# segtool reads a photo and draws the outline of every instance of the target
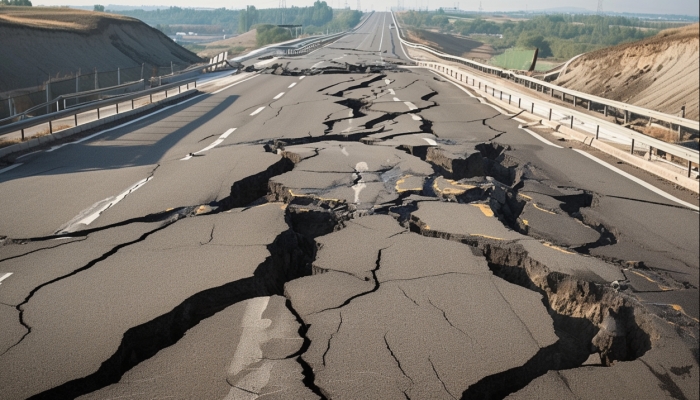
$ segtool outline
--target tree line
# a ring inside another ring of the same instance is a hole
[[[409,11],[400,15],[405,24],[420,28],[438,28],[441,32],[465,35],[482,35],[480,39],[491,44],[497,49],[516,48],[539,48],[541,57],[554,57],[562,59],[570,58],[578,54],[626,42],[638,40],[657,34],[659,29],[666,28],[668,24],[648,22],[637,19],[617,16],[585,15],[540,15],[528,20],[515,22],[506,20],[502,24],[477,17],[472,19],[456,19],[438,10],[438,12],[423,12]]]
[[[269,9],[259,9],[254,6],[248,6],[242,10],[229,10],[224,8],[213,10],[201,10],[175,7],[147,11],[143,10],[106,11],[137,18],[167,34],[174,34],[178,26],[187,25],[198,25],[199,33],[243,33],[260,24],[283,25],[304,25],[304,33],[313,34],[328,30],[346,30],[357,24],[361,17],[362,13],[358,11],[344,10],[334,10],[324,1],[316,1],[313,6]]]

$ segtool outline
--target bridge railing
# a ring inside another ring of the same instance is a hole
[[[97,119],[100,119],[100,109],[105,107],[116,106],[116,113],[119,114],[119,104],[131,101],[131,109],[134,109],[134,100],[147,97],[151,103],[153,100],[153,95],[164,91],[166,99],[169,91],[177,89],[179,94],[182,92],[182,88],[185,87],[187,91],[192,83],[196,89],[196,79],[189,79],[145,90],[112,97],[108,99],[86,103],[47,114],[23,119],[0,127],[0,137],[15,132],[21,132],[21,139],[25,139],[25,130],[39,125],[48,123],[49,134],[53,134],[53,122],[68,117],[74,116],[75,127],[78,125],[78,115],[90,111],[97,111]],[[40,106],[45,108],[45,104]]]
[[[575,105],[583,100],[590,110],[599,111],[606,115],[615,110],[621,111],[624,117],[624,124],[630,123],[634,115],[641,116],[670,124],[672,129],[684,128],[695,134],[700,133],[700,121],[696,121],[682,117],[640,107],[565,88],[552,83],[546,82],[538,79],[474,61],[440,52],[427,46],[410,42],[404,39],[395,17],[392,12],[401,43],[408,47],[422,50],[430,53],[442,59],[456,62],[485,73],[512,80],[530,88],[549,93],[554,96],[557,91],[563,100],[568,96]]]

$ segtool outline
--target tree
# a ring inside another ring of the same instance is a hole
[[[547,57],[552,55],[552,51],[549,44],[542,35],[540,35],[535,32],[524,32],[520,34],[515,46],[522,48],[527,49],[539,48],[539,55],[542,57]]]
[[[94,7],[93,11],[102,12],[106,11],[105,10],[105,7],[102,5],[94,5]]]

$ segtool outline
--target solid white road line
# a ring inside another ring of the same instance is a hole
[[[287,87],[290,88],[294,87],[297,83],[298,82],[294,82],[292,83]]]
[[[381,32],[382,32],[379,46],[378,51],[380,55],[380,59],[383,63],[383,56],[381,50],[382,45],[383,41],[385,21],[386,17],[386,14],[384,14],[383,22]]]
[[[221,92],[234,86],[252,79],[258,76],[260,76],[256,74],[251,77],[238,81],[234,83],[223,88],[217,90],[212,93],[213,94],[217,94]]]
[[[282,92],[280,93],[273,98],[275,100],[277,100],[282,97],[285,93],[286,92]]]
[[[81,143],[106,133],[123,127],[137,122],[150,117],[154,115],[165,111],[171,108],[182,105],[205,95],[206,94],[202,94],[173,105],[165,107],[161,109],[125,123],[112,128],[107,129],[96,133],[92,135],[88,136],[74,142],[67,143],[55,146],[45,152],[52,152],[65,146]]]
[[[591,155],[584,151],[577,149],[572,149],[575,151],[605,167],[635,182],[659,195],[695,211],[700,211],[699,207],[679,199],[672,195],[667,193],[660,189],[634,176],[611,165]]]
[[[24,164],[20,163],[16,163],[18,164],[14,164],[2,169],[0,169],[0,174],[2,174],[13,169],[18,167]]]
[[[250,116],[254,116],[256,115],[265,109],[264,105],[263,107],[261,107],[256,110],[252,113],[251,112]]]
[[[5,273],[4,275],[0,276],[0,285],[2,281],[6,279],[13,274],[11,273]]]
[[[303,76],[299,77],[299,80],[301,80],[305,78],[307,76]]]
[[[519,128],[521,129],[528,133],[535,138],[540,141],[550,146],[561,149],[562,147],[552,143],[544,138],[538,134],[526,128]]]
[[[30,155],[42,152],[44,150],[39,150],[37,151],[31,152],[23,155],[16,158],[16,160],[18,160],[22,158],[26,157]]]

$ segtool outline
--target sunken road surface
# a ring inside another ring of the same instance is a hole
[[[698,215],[564,146],[550,146],[518,127],[518,122],[426,70],[400,67],[410,63],[400,47],[388,13],[375,13],[358,31],[304,57],[272,60],[253,71],[204,86],[204,93],[151,116],[87,139],[26,155],[0,173],[0,233],[5,237],[0,248],[0,397],[4,399],[45,398],[209,398],[232,399],[380,398],[385,399],[698,398]]]

